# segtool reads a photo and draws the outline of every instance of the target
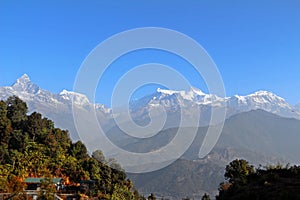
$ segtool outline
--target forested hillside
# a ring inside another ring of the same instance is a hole
[[[81,180],[95,180],[95,187],[85,195],[101,197],[103,199],[140,199],[138,192],[133,189],[133,185],[131,181],[127,179],[124,171],[111,168],[104,163],[108,162],[112,164],[117,165],[115,161],[106,161],[100,150],[96,151],[90,157],[84,144],[80,141],[72,142],[69,136],[68,131],[55,128],[54,123],[37,112],[27,115],[27,105],[16,96],[12,96],[5,101],[0,101],[0,192],[17,193],[24,190],[24,179],[30,177],[63,177],[67,184],[75,186]]]

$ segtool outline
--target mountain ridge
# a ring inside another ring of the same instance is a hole
[[[207,193],[214,197],[217,193],[216,188],[218,188],[219,184],[224,181],[224,166],[234,159],[241,159],[250,160],[256,167],[263,166],[273,165],[277,163],[284,165],[288,163],[295,164],[299,164],[300,157],[298,153],[299,151],[300,131],[300,120],[289,118],[284,118],[274,114],[261,110],[253,110],[255,111],[244,112],[233,116],[226,120],[222,133],[214,149],[205,157],[201,159],[198,158],[199,148],[203,141],[203,136],[208,128],[203,127],[199,128],[197,135],[193,143],[183,156],[167,167],[156,171],[143,174],[128,174],[140,192],[147,194],[150,190],[161,197],[163,196],[172,199],[181,199],[187,196],[191,198],[200,199],[203,194]],[[162,131],[160,134],[165,136],[158,136],[157,140],[151,142],[158,146],[164,146],[162,139],[168,141],[177,133],[175,128]],[[137,143],[127,144],[127,148],[140,150],[148,147],[148,143]],[[188,127],[184,131],[189,132]]]
[[[212,108],[226,107],[226,118],[242,112],[260,109],[285,117],[290,117],[300,119],[300,108],[292,106],[286,102],[283,98],[267,91],[259,91],[245,96],[235,95],[231,97],[220,97],[214,94],[207,94],[195,87],[192,87],[188,90],[184,91],[164,89],[158,88],[156,92],[143,97],[130,103],[131,115],[134,121],[142,125],[148,124],[150,120],[149,115],[153,110],[158,115],[166,111],[170,119],[164,128],[177,127],[182,114],[189,119],[195,118],[195,105],[199,108],[201,114],[199,126],[207,126],[210,122],[211,112]],[[75,136],[71,138],[79,138],[73,119],[72,106],[77,106],[86,116],[95,108],[97,116],[104,126],[103,130],[110,130],[115,124],[113,121],[114,117],[112,113],[112,108],[108,108],[103,104],[95,104],[89,101],[86,95],[71,91],[63,90],[59,94],[54,94],[41,88],[32,82],[27,74],[23,74],[12,86],[6,86],[0,87],[0,99],[5,99],[13,95],[19,96],[23,100],[28,103],[29,112],[38,111],[57,122],[59,128],[68,129]]]

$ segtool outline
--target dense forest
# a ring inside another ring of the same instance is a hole
[[[55,127],[53,121],[43,117],[40,113],[34,112],[29,115],[26,103],[17,97],[13,96],[4,101],[0,101],[0,192],[19,193],[23,191],[25,186],[24,183],[25,178],[32,177],[43,177],[47,178],[58,177],[64,178],[69,185],[75,185],[81,180],[94,180],[95,184],[92,190],[86,191],[81,191],[85,195],[91,197],[98,197],[102,199],[143,199],[133,187],[133,183],[127,179],[125,172],[120,169],[116,170],[117,163],[113,160],[106,161],[101,151],[97,150],[90,157],[84,144],[80,141],[72,142],[67,131]],[[106,162],[116,166],[112,168],[106,164]],[[14,198],[21,198],[17,196]]]

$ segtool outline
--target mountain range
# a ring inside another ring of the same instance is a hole
[[[182,114],[189,119],[193,119],[197,113],[195,107],[199,109],[201,114],[198,132],[194,141],[186,153],[178,160],[166,168],[153,172],[142,174],[128,174],[140,191],[145,194],[153,192],[158,196],[163,196],[172,199],[180,199],[187,196],[198,198],[205,192],[212,195],[216,194],[218,185],[223,179],[224,168],[227,163],[236,158],[243,158],[248,160],[254,165],[276,163],[300,163],[300,104],[293,106],[288,103],[281,97],[267,91],[260,91],[244,96],[235,95],[231,97],[222,97],[212,94],[206,94],[200,90],[193,87],[186,91],[177,91],[158,88],[156,92],[134,101],[130,103],[131,116],[136,123],[142,125],[148,124],[150,120],[149,113],[154,112],[159,115],[162,111],[167,113],[167,120],[162,130],[152,138],[140,139],[130,137],[119,128],[114,121],[114,116],[112,108],[108,108],[102,104],[92,104],[85,95],[65,90],[57,94],[44,90],[32,82],[26,74],[21,77],[11,86],[0,87],[0,99],[5,99],[12,95],[16,95],[26,102],[30,112],[36,111],[53,120],[58,127],[69,130],[72,140],[80,139],[74,124],[72,109],[75,105],[83,116],[89,115],[91,109],[95,108],[98,119],[105,132],[110,139],[124,149],[135,152],[146,152],[155,150],[167,144],[176,134]],[[226,119],[222,133],[213,151],[204,158],[198,159],[199,148],[210,122],[211,110],[223,106],[226,110]],[[184,127],[185,132],[189,133],[191,127]],[[87,126],[87,131],[93,131],[89,126]]]
[[[201,115],[199,126],[205,126],[209,124],[210,120],[210,115],[212,107],[218,107],[222,106],[226,108],[226,116],[227,118],[236,114],[253,110],[263,110],[283,117],[300,119],[300,104],[293,106],[288,103],[281,97],[267,91],[259,91],[246,96],[235,95],[231,97],[219,97],[213,94],[206,94],[196,88],[192,87],[187,91],[178,91],[162,89],[158,88],[156,92],[134,101],[130,103],[130,107],[131,115],[134,121],[139,124],[146,124],[150,122],[149,113],[154,111],[159,115],[160,112],[167,112],[168,116],[164,129],[175,127],[179,126],[179,121],[182,113],[188,118],[193,119],[195,114],[195,106],[199,107]],[[63,90],[58,94],[54,94],[41,88],[30,80],[29,76],[24,74],[11,86],[0,87],[0,99],[5,99],[12,95],[18,96],[28,104],[29,112],[38,111],[47,117],[55,121],[58,127],[69,130],[73,139],[79,139],[73,120],[72,113],[72,104],[80,109],[85,114],[89,113],[90,109],[95,108],[98,117],[104,130],[107,131],[115,126],[113,118],[112,109],[102,104],[92,104],[87,97],[83,94],[76,93],[71,91]]]

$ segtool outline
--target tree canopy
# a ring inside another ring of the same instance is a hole
[[[86,146],[80,141],[72,142],[67,131],[55,127],[53,121],[43,117],[40,113],[34,112],[28,115],[27,104],[16,96],[12,96],[5,101],[0,101],[0,192],[21,192],[24,187],[24,180],[28,177],[62,177],[70,183],[74,185],[82,180],[91,180],[95,181],[95,186],[92,191],[85,191],[86,195],[98,197],[104,199],[123,199],[125,198],[136,199],[140,198],[137,192],[133,189],[133,185],[131,181],[127,179],[124,171],[111,168],[105,164],[105,157],[99,149],[91,155],[94,156],[89,156]]]
[[[219,194],[216,198],[218,200],[232,200],[245,199],[243,200],[260,199],[277,200],[286,199],[300,199],[300,166],[291,166],[282,167],[281,165],[275,166],[270,166],[263,168],[254,169],[254,167],[249,165],[247,161],[243,160],[235,160],[226,166],[225,178],[229,181],[221,184],[220,183]]]

